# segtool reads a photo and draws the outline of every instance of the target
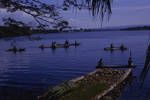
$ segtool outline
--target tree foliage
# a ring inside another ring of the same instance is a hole
[[[94,16],[98,16],[96,15],[100,16],[101,20],[102,18],[102,22],[105,15],[109,17],[110,16],[112,12],[111,8],[112,0],[64,0],[64,4],[63,5],[65,8],[66,9],[70,8],[71,6],[76,7],[79,9],[87,9],[92,12],[93,17]]]
[[[9,12],[13,13],[19,11],[21,11],[33,17],[38,24],[39,26],[37,27],[41,28],[48,27],[50,24],[56,28],[62,29],[68,27],[69,23],[62,18],[59,13],[60,10],[66,10],[64,11],[71,9],[71,7],[74,7],[80,10],[83,9],[87,9],[92,12],[92,14],[93,16],[100,15],[102,21],[106,13],[109,16],[111,13],[111,0],[63,0],[62,5],[58,6],[53,4],[49,4],[42,1],[44,0],[0,0],[0,8],[4,8],[8,10],[6,11]],[[61,0],[57,0],[57,2],[60,2]],[[6,21],[6,18],[5,19]],[[10,18],[9,19],[10,21]]]

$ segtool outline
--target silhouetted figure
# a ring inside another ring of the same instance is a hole
[[[44,45],[43,44],[39,47],[42,49],[44,49]]]
[[[56,42],[52,42],[51,46],[52,48],[56,48]]]
[[[69,41],[67,39],[65,42],[65,45],[69,45]]]
[[[124,44],[121,44],[120,48],[122,51],[125,47]]]
[[[128,60],[128,66],[133,66],[133,62],[131,56],[130,56]]]
[[[76,40],[74,44],[75,46],[75,47],[80,45],[79,42],[78,44]]]
[[[114,48],[114,46],[112,42],[110,45],[110,48]]]
[[[78,45],[77,41],[75,41],[75,46]]]
[[[101,58],[98,63],[98,66],[101,67],[104,65],[103,59]]]
[[[15,46],[13,46],[12,50],[15,54],[17,51],[17,47]]]
[[[69,48],[69,42],[70,41],[66,40],[64,46],[65,48]]]

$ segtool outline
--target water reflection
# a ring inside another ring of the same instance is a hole
[[[146,47],[145,40],[147,40],[147,31],[126,32],[120,31],[122,32],[94,32],[75,34],[52,34],[40,35],[43,39],[40,41],[30,41],[22,37],[15,38],[17,42],[17,46],[20,47],[24,46],[28,50],[25,52],[15,54],[7,52],[4,51],[10,47],[10,41],[0,40],[0,46],[1,44],[0,53],[1,54],[0,59],[0,100],[35,100],[36,97],[46,91],[49,86],[53,86],[58,84],[66,80],[67,80],[84,75],[94,70],[97,63],[97,61],[100,57],[104,59],[108,65],[122,64],[126,64],[128,57],[128,52],[123,52],[119,51],[112,53],[104,51],[104,47],[108,45],[113,41],[117,46],[121,43],[125,43],[128,47],[132,49],[133,57],[135,63],[138,67],[134,70],[134,74],[138,77],[140,72],[143,67],[143,62]],[[83,44],[76,48],[72,47],[67,49],[61,48],[52,51],[52,49],[45,49],[42,51],[37,47],[41,44],[49,44],[53,40],[63,43],[66,38],[71,41],[75,41],[75,40],[79,41]],[[128,91],[127,95],[134,93],[133,91]],[[142,95],[144,93],[139,91],[139,95]],[[149,88],[150,85],[146,85],[146,88]],[[132,83],[135,87],[137,83]],[[126,96],[125,100],[128,100],[128,96]],[[149,84],[150,81],[147,81],[147,84]],[[136,86],[133,90],[136,91]],[[134,99],[137,100],[138,98]]]

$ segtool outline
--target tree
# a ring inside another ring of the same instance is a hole
[[[108,15],[108,18],[110,16],[112,12],[111,8],[112,0],[64,0],[64,4],[63,5],[66,10],[71,7],[71,6],[76,7],[81,10],[82,9],[87,9],[92,12],[92,15],[95,16],[100,15],[100,17],[102,20],[103,21],[104,16],[107,15]]]
[[[111,13],[111,0],[63,0],[62,5],[58,6],[57,6],[53,4],[49,4],[41,1],[44,1],[42,0],[0,0],[0,8],[8,9],[7,10],[7,12],[9,12],[13,13],[19,11],[21,11],[33,17],[34,19],[38,24],[38,28],[44,28],[49,26],[50,24],[56,28],[62,29],[66,27],[68,27],[69,23],[62,18],[59,14],[60,9],[61,10],[65,10],[64,11],[68,10],[72,7],[75,7],[80,10],[83,9],[87,9],[92,12],[93,17],[94,16],[100,14],[100,17],[102,21],[105,15],[106,14],[107,14],[109,18],[109,16]],[[60,0],[61,1],[56,1],[58,2],[62,1]]]

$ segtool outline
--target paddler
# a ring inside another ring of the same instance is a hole
[[[103,59],[101,58],[98,63],[98,66],[101,67],[104,65]]]
[[[110,45],[110,48],[114,48],[114,46],[112,42]]]

